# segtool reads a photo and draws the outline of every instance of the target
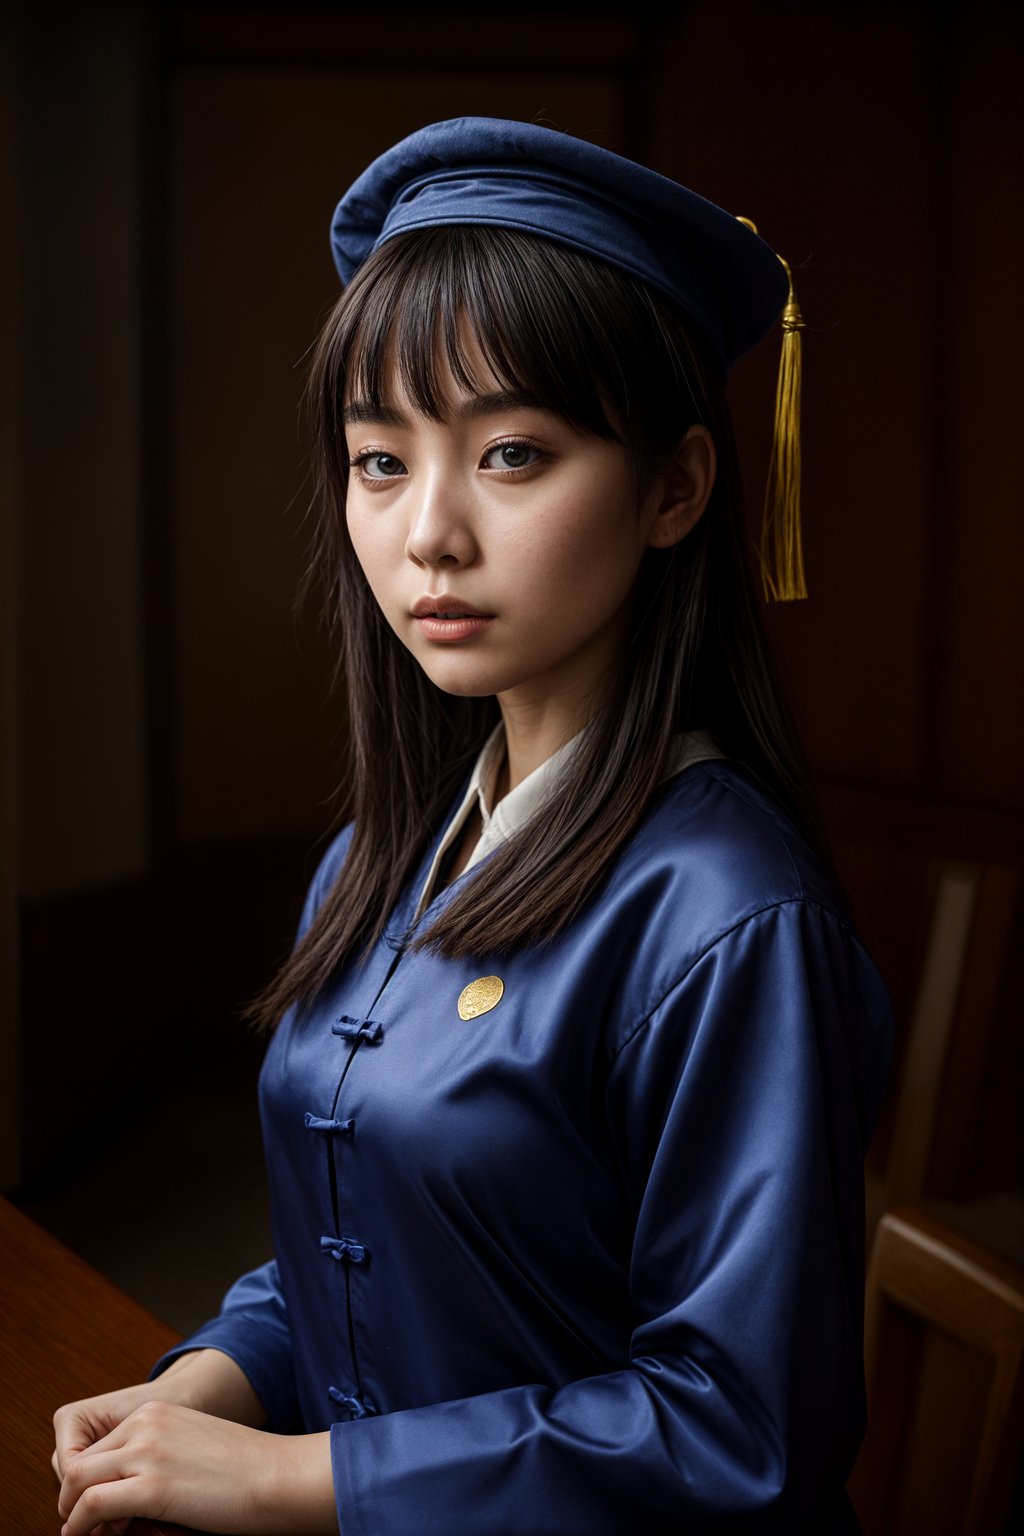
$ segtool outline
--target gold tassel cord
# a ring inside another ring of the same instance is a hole
[[[782,318],[783,333],[779,374],[777,385],[773,445],[766,490],[761,565],[765,596],[777,602],[807,598],[802,545],[800,419],[802,371],[801,331],[805,326],[795,294],[790,266],[780,257],[789,281],[789,291]]]
[[[763,531],[760,555],[762,582],[766,598],[777,602],[807,598],[804,568],[801,523],[801,465],[800,420],[802,371],[802,350],[800,332],[805,326],[795,293],[790,265],[779,255],[788,279],[788,295],[782,316],[782,345],[776,396],[773,442],[765,494]],[[740,222],[757,234],[757,227],[750,219],[739,217]]]

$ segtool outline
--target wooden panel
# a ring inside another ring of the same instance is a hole
[[[972,1471],[979,1449],[979,1435],[993,1372],[992,1362],[964,1343],[939,1329],[928,1329],[923,1339],[915,1405],[908,1432],[900,1489],[889,1528],[895,1536],[918,1536],[925,1530],[932,1536],[962,1536]]]
[[[701,2],[685,8],[656,69],[661,165],[726,207],[753,218],[766,238],[792,262],[806,321],[804,411],[806,541],[811,601],[769,609],[769,620],[815,765],[821,770],[894,783],[914,783],[921,775],[925,569],[920,558],[928,519],[929,148],[925,115],[929,63],[917,17],[873,7],[865,18],[844,8]],[[739,432],[747,447],[748,490],[756,515],[763,489],[779,345],[769,341],[735,370],[732,390]]]
[[[69,8],[58,27],[40,25],[34,8],[27,6],[20,59],[19,303],[14,307],[19,369],[19,474],[21,757],[21,889],[35,897],[136,874],[147,861],[139,472],[139,17],[123,5],[95,14],[92,7]]]
[[[365,7],[270,3],[266,0],[257,7],[250,4],[175,3],[171,20],[174,52],[179,62],[272,66],[277,69],[311,68],[351,70],[361,60],[379,69],[384,56],[379,45],[386,36],[386,62],[400,72],[408,68],[442,74],[471,67],[477,81],[482,73],[499,80],[521,79],[524,63],[530,71],[564,77],[568,71],[618,70],[637,46],[644,8],[622,4],[582,4],[580,0],[552,4],[542,15],[509,11],[482,12],[478,4],[455,0],[427,8],[382,6],[375,11]],[[545,104],[532,102],[520,110],[492,115],[530,116]],[[480,109],[455,103],[445,111],[448,116]],[[383,97],[375,102],[373,110],[387,114],[391,109]],[[578,12],[585,12],[586,25],[581,25]]]
[[[17,357],[10,325],[0,326],[0,1188],[15,1182],[20,1174],[20,1049],[18,1011],[17,895],[18,885],[18,719],[17,626],[19,606],[16,578],[18,453],[17,448]],[[11,43],[14,19],[6,8],[0,14],[0,224],[6,233],[0,243],[0,305],[7,316],[17,312],[16,198],[17,170],[14,146],[16,138],[15,73]]]
[[[322,850],[302,837],[262,838],[252,842],[191,848],[173,868],[136,881],[21,904],[22,1180],[58,1185],[72,1177],[78,1165],[105,1153],[112,1127],[146,1115],[153,1096],[172,1091],[198,1069],[211,1080],[225,1061],[239,1068],[260,1059],[264,1043],[243,1027],[240,1015],[291,947],[303,896]],[[97,1222],[97,1236],[102,1236],[106,1217]]]
[[[177,1022],[184,1012],[191,1026],[191,1009],[175,1008],[175,993],[187,965],[168,892],[146,878],[22,904],[20,915],[22,974],[21,1009],[24,1124],[22,1133],[23,1179],[51,1172],[58,1176],[93,1150],[87,1136],[102,1132],[117,1116],[126,1096],[142,1103],[170,1079],[170,1067],[188,1033],[179,1034]]]
[[[958,794],[1019,804],[1024,790],[1024,607],[1020,574],[1024,566],[1024,484],[1020,460],[1022,429],[1020,373],[1024,347],[1024,207],[1020,193],[1024,156],[1024,35],[1019,12],[990,2],[964,11],[955,32],[951,51],[948,111],[951,159],[945,216],[952,246],[948,312],[942,317],[950,332],[949,355],[952,498],[955,510],[949,559],[951,589],[946,598],[948,672],[940,763],[943,788]]]
[[[898,1103],[896,1093],[902,1074],[926,937],[933,882],[928,859],[915,852],[864,841],[840,841],[834,855],[851,904],[859,934],[883,976],[891,997],[895,1022],[895,1033],[887,1090],[880,1120],[869,1150],[867,1168],[873,1179],[880,1180],[888,1167]]]
[[[305,557],[301,524],[306,492],[296,414],[307,350],[339,287],[329,254],[328,230],[335,203],[355,175],[394,140],[427,121],[464,112],[528,117],[547,112],[564,126],[617,145],[621,138],[622,87],[600,74],[327,73],[196,68],[180,72],[173,85],[172,458],[182,828],[190,839],[319,825],[326,820],[324,802],[336,779],[341,750],[335,711],[325,705],[328,660],[311,624],[296,629],[291,607]]]
[[[948,1055],[943,1068],[941,1093],[935,1108],[935,1119],[924,1186],[929,1195],[964,1199],[986,1185],[978,1180],[978,1147],[983,1127],[980,1113],[994,1064],[1004,1051],[997,1049],[1021,1034],[1008,1018],[1001,1017],[999,1008],[1011,950],[1015,915],[1019,955],[1022,881],[1019,868],[992,866],[980,870],[974,915],[954,1012]],[[1016,1154],[1003,1165],[999,1182],[1010,1183],[1013,1171],[1024,1175],[1024,1149],[1016,1136]]]
[[[1024,995],[1024,891],[1013,916],[1008,948],[994,1009],[994,1021],[974,1108],[973,1134],[965,1167],[959,1169],[958,1193],[994,1190],[1024,1190],[1024,1138],[1021,1134],[1020,1096],[1024,1075],[1024,1031],[1021,1027]],[[1024,1228],[1018,1222],[1017,1233],[1018,1248],[1024,1248]]]
[[[902,1310],[887,1308],[880,1320],[879,1356],[886,1376],[886,1391],[874,1395],[863,1445],[848,1487],[866,1536],[891,1536],[893,1515],[897,1506],[903,1462],[907,1454],[913,1421],[916,1384],[926,1336],[925,1324]]]

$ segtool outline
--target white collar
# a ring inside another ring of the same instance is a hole
[[[444,857],[460,834],[476,800],[482,823],[481,835],[462,873],[466,873],[502,843],[510,840],[551,796],[563,767],[575,754],[585,732],[586,727],[553,753],[502,798],[492,812],[491,807],[505,747],[504,723],[499,721],[480,751],[462,801],[450,820],[436,852],[422,888],[414,920],[418,919],[428,902]],[[673,756],[665,778],[669,778],[695,763],[722,757],[710,735],[695,730],[675,736]]]

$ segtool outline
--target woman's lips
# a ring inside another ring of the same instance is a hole
[[[453,643],[465,640],[481,632],[491,622],[494,616],[481,612],[462,600],[446,595],[426,595],[417,601],[412,611],[426,639],[443,643]]]
[[[421,631],[426,639],[443,643],[451,643],[465,640],[479,633],[492,622],[491,616],[472,614],[456,614],[450,617],[428,614],[416,619]]]

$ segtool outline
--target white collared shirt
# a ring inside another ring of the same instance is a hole
[[[453,816],[438,847],[422,888],[415,916],[417,920],[431,898],[438,872],[448,852],[459,836],[476,802],[481,816],[482,832],[462,873],[466,872],[523,827],[551,795],[563,766],[576,752],[586,727],[551,755],[512,789],[491,810],[498,775],[505,751],[504,723],[499,722],[480,751],[463,799]],[[702,730],[680,734],[674,738],[674,754],[665,779],[698,762],[722,757],[710,736]]]

